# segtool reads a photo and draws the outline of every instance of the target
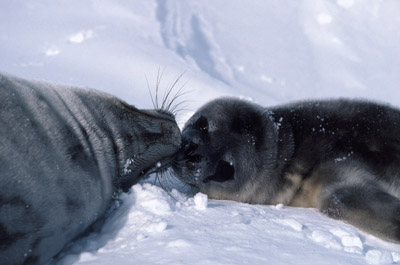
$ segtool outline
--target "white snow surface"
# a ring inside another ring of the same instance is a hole
[[[154,92],[158,69],[162,71],[161,90],[166,90],[180,74],[185,73],[178,85],[190,92],[183,97],[189,103],[178,115],[180,126],[202,104],[219,96],[237,96],[249,99],[266,106],[302,99],[347,97],[368,99],[400,106],[400,0],[254,0],[250,1],[228,0],[112,0],[27,0],[3,1],[0,10],[0,71],[25,77],[94,88],[113,94],[140,108],[152,108],[146,80]],[[400,246],[370,236],[345,223],[328,218],[312,209],[292,208],[281,205],[271,206],[251,205],[228,201],[209,200],[205,194],[198,194],[191,198],[174,189],[171,196],[150,179],[133,186],[130,192],[122,196],[122,204],[107,219],[101,230],[73,243],[53,264],[254,264],[387,264],[400,263]]]

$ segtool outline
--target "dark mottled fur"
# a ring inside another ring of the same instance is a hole
[[[313,207],[333,218],[344,220],[370,233],[391,241],[400,242],[400,111],[390,106],[363,101],[343,100],[309,101],[269,108],[265,108],[243,100],[225,98],[212,101],[201,108],[186,124],[182,133],[182,146],[177,156],[174,168],[179,178],[215,199],[227,199],[250,203],[267,204],[282,203],[286,205],[302,207]]]
[[[93,90],[81,89],[41,82],[30,81],[0,74],[0,264],[42,264],[57,254],[69,242],[86,231],[94,223],[103,217],[111,205],[113,195],[120,189],[127,190],[158,162],[165,166],[180,146],[180,132],[173,116],[163,111],[149,110],[139,110],[114,97]]]

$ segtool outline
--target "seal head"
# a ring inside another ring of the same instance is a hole
[[[230,98],[221,98],[208,103],[198,110],[187,122],[182,132],[182,143],[173,167],[179,178],[214,199],[227,199],[246,202],[260,203],[265,201],[268,195],[263,192],[256,193],[255,189],[261,186],[272,186],[271,193],[275,184],[275,180],[268,177],[274,168],[277,154],[276,144],[277,132],[275,125],[268,117],[262,107],[252,103]],[[266,179],[259,176],[266,175]]]
[[[180,131],[172,115],[162,110],[140,110],[113,96],[94,90],[76,88],[44,82],[33,81],[1,74],[0,76],[0,264],[42,264],[57,254],[70,242],[89,230],[95,222],[102,220],[112,205],[114,196],[120,189],[126,191],[154,168],[162,168],[168,166],[180,146],[181,140]]]

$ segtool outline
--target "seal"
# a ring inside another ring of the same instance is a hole
[[[232,200],[254,204],[280,204],[299,207],[312,207],[333,218],[342,220],[372,234],[387,240],[400,243],[400,111],[387,105],[364,101],[343,99],[319,101],[308,101],[268,108],[243,100],[231,98],[221,98],[210,102],[199,109],[187,122],[182,131],[182,146],[176,156],[173,168],[177,177],[185,183],[214,199]]]
[[[105,215],[113,203],[113,197],[121,190],[126,191],[141,178],[156,168],[167,166],[172,160],[181,143],[180,131],[172,114],[163,110],[140,110],[115,97],[93,90],[76,88],[43,82],[31,81],[0,73],[0,241],[0,264],[43,264],[60,252],[66,244],[80,236]]]

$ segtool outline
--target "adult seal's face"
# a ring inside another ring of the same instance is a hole
[[[264,109],[258,105],[236,99],[224,98],[212,101],[201,108],[188,120],[182,132],[182,144],[173,167],[178,177],[184,182],[215,199],[225,199],[255,203],[265,201],[268,192],[256,192],[261,186],[274,186],[274,182],[263,177],[269,175],[273,168],[276,157],[276,130],[273,123],[269,121]]]
[[[125,105],[128,111],[125,116],[126,121],[121,122],[121,125],[126,126],[126,135],[124,140],[127,141],[126,148],[134,148],[133,152],[121,152],[119,159],[119,187],[125,192],[142,177],[151,173],[157,171],[170,165],[180,143],[180,131],[176,123],[175,118],[171,113],[161,110],[141,110],[129,105]]]

